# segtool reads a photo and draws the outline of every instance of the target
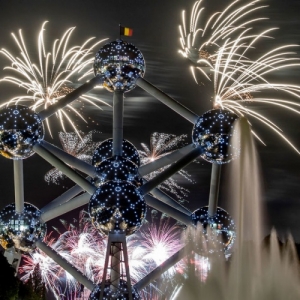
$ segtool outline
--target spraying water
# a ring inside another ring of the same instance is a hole
[[[230,172],[231,176],[230,181],[231,197],[234,202],[235,211],[234,216],[236,222],[237,234],[236,248],[231,258],[227,261],[221,256],[210,257],[211,268],[206,282],[201,282],[194,272],[189,272],[188,277],[173,293],[171,300],[182,299],[196,300],[200,299],[213,300],[291,300],[300,299],[300,280],[299,262],[292,237],[283,245],[279,244],[275,231],[270,234],[270,242],[263,245],[262,238],[260,199],[260,182],[256,150],[247,120],[242,118],[236,125],[237,134],[235,143],[240,143],[240,158],[232,164]],[[198,240],[203,243],[202,231],[198,228],[194,234],[196,245]]]

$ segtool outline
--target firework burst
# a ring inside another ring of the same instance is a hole
[[[150,149],[146,144],[142,143],[141,145],[143,149],[138,151],[140,156],[141,161],[141,165],[148,164],[161,157],[168,154],[177,149],[181,148],[186,142],[187,135],[183,135],[177,136],[172,134],[160,133],[154,132],[150,137]],[[185,188],[181,187],[173,178],[169,178],[158,187],[176,196],[180,201],[184,201],[184,197],[187,197],[189,191]],[[143,177],[147,180],[150,180],[169,167],[170,166],[166,166]],[[183,177],[192,183],[191,175],[186,171],[182,170],[177,172]]]
[[[92,158],[94,151],[98,146],[101,142],[93,142],[93,135],[94,131],[91,131],[86,134],[78,130],[79,135],[75,132],[59,132],[59,139],[61,143],[63,150],[67,153],[77,158],[86,162],[87,163],[91,164]],[[59,184],[60,179],[66,178],[64,174],[56,168],[53,168],[45,174],[45,182]]]
[[[46,237],[45,242],[75,267],[81,271],[86,277],[96,283],[102,282],[103,269],[106,255],[107,238],[101,234],[93,226],[87,213],[82,211],[79,217],[79,221],[75,220],[72,225],[64,220],[60,220],[66,230],[63,234],[55,228],[59,235],[57,239],[52,238],[51,234]],[[142,230],[127,238],[127,243],[131,278],[133,284],[136,283],[173,254],[183,246],[180,237],[183,228],[170,224],[170,218],[161,217],[160,220],[155,220],[151,223],[145,223]],[[79,293],[82,288],[75,279],[66,272],[57,264],[40,250],[36,248],[36,251],[24,256],[24,263],[20,271],[24,275],[20,278],[26,281],[34,271],[37,264],[40,266],[42,279],[47,289],[51,291],[58,300],[61,294],[68,294],[70,298]],[[162,290],[166,285],[159,286],[159,280],[157,283],[153,283],[142,292],[143,299],[158,299],[163,292]],[[184,268],[183,261],[179,263],[163,274],[163,281],[173,282],[177,271],[181,273]],[[83,294],[88,295],[89,291],[85,290]]]
[[[255,23],[266,18],[251,18],[252,14],[266,7],[258,4],[261,0],[257,0],[241,5],[238,0],[232,2],[221,12],[216,12],[208,17],[204,17],[205,9],[202,4],[202,0],[194,2],[189,21],[189,27],[186,18],[185,11],[182,12],[182,25],[179,26],[181,50],[178,51],[185,57],[189,58],[197,66],[191,66],[191,70],[195,78],[195,69],[199,70],[209,81],[208,70],[212,67],[216,60],[216,56],[218,52],[219,48],[223,46],[225,40],[230,37],[234,43],[235,38],[241,31]]]
[[[283,83],[275,83],[268,80],[268,76],[272,75],[274,72],[291,67],[300,66],[299,59],[294,57],[295,53],[291,49],[296,45],[287,45],[275,48],[259,57],[255,60],[250,60],[251,52],[255,51],[254,44],[267,34],[268,30],[249,40],[249,36],[245,36],[247,30],[245,30],[233,44],[226,42],[219,50],[216,61],[213,67],[214,81],[214,90],[213,107],[230,110],[240,116],[248,116],[261,122],[279,135],[284,140],[299,154],[298,150],[284,135],[282,130],[273,122],[262,114],[246,106],[254,103],[271,105],[280,107],[293,112],[300,114],[299,108],[300,90],[300,86]],[[268,96],[275,93],[283,98],[276,98]],[[258,135],[252,129],[252,133],[262,142]],[[294,100],[287,100],[292,98]]]
[[[149,223],[144,223],[143,228],[135,234],[129,238],[130,243],[128,247],[131,253],[136,247],[142,258],[143,265],[139,265],[139,270],[143,271],[143,275],[138,279],[142,279],[146,275],[159,266],[166,260],[176,252],[182,248],[183,244],[181,241],[180,236],[182,232],[182,227],[173,224],[170,218],[163,215],[159,217],[157,216]],[[165,289],[176,282],[176,274],[183,269],[183,261],[181,260],[162,275],[154,282],[141,291],[142,299],[146,300],[155,299],[161,299],[162,295],[170,292]],[[132,260],[130,260],[130,264],[132,264]]]
[[[18,76],[6,76],[1,81],[12,83],[25,90],[27,94],[15,97],[0,106],[8,105],[12,103],[28,103],[32,109],[38,111],[46,108],[57,102],[74,89],[74,82],[87,77],[92,73],[92,63],[94,59],[94,51],[103,40],[93,43],[94,38],[90,38],[80,46],[75,46],[69,47],[70,39],[75,27],[69,28],[60,39],[55,40],[52,47],[52,52],[47,52],[44,35],[46,22],[44,22],[38,36],[38,60],[37,64],[32,61],[29,55],[21,30],[18,35],[11,33],[21,53],[21,57],[16,57],[7,50],[2,48],[0,52],[8,58],[12,65],[5,68]],[[87,122],[81,113],[81,109],[77,109],[70,104],[65,109],[61,109],[57,111],[56,115],[60,122],[61,128],[66,132],[64,123],[65,119],[78,134],[76,127],[70,116],[70,111],[80,118],[85,122]],[[97,104],[108,104],[94,96],[88,95],[84,95],[79,98],[83,102],[88,103],[100,109],[102,108]],[[46,119],[47,129],[52,137],[49,121]]]
[[[21,276],[21,280],[26,282],[32,275],[37,265],[39,265],[42,280],[47,290],[51,291],[56,298],[59,299],[61,295],[67,291],[71,291],[73,292],[78,290],[79,286],[76,280],[71,276],[62,268],[48,256],[45,253],[38,249],[35,251],[28,254],[30,255],[23,255],[23,266],[19,270],[20,274],[25,274]],[[56,243],[54,238],[51,238],[51,233],[44,239],[45,243],[56,251],[58,251],[58,244]],[[60,253],[60,255],[69,260],[69,254],[65,251]]]

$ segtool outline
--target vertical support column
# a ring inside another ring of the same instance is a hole
[[[111,278],[111,288],[114,292],[115,291],[118,289],[120,283],[121,271],[121,259],[122,243],[112,242],[110,244],[111,267],[110,280]]]
[[[104,293],[105,283],[107,283],[107,272],[110,268],[110,273],[109,277],[110,287],[113,293],[117,291],[120,286],[120,279],[125,279],[127,283],[128,297],[129,300],[132,300],[132,293],[131,280],[129,270],[128,254],[127,250],[126,239],[125,233],[109,233],[108,240],[106,256],[103,275],[101,286],[100,296],[99,300],[103,300]],[[123,273],[125,269],[125,274]]]
[[[208,215],[212,217],[216,214],[218,203],[219,189],[220,183],[221,169],[221,165],[219,164],[213,163],[212,165],[212,169],[210,187],[209,201],[208,208]]]
[[[23,160],[13,160],[14,168],[14,179],[15,199],[15,209],[17,213],[22,213],[24,209],[24,191],[23,172]]]
[[[123,119],[124,99],[124,95],[122,91],[114,91],[113,100],[113,155],[122,155],[123,130]]]

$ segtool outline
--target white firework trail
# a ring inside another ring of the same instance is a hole
[[[7,57],[11,64],[4,69],[17,76],[5,76],[1,81],[12,83],[20,88],[24,89],[26,93],[23,95],[14,97],[0,106],[6,106],[12,104],[17,104],[28,103],[33,110],[38,111],[45,109],[57,102],[74,89],[74,83],[84,78],[88,80],[92,72],[92,64],[94,60],[94,52],[97,48],[105,39],[94,42],[94,38],[90,38],[84,42],[81,46],[78,45],[69,47],[70,40],[75,27],[71,27],[62,35],[61,39],[56,39],[52,46],[52,50],[47,53],[44,34],[47,21],[42,24],[37,41],[37,57],[32,60],[27,49],[21,29],[18,35],[11,33],[15,41],[20,52],[20,57],[16,56],[4,48],[1,49],[0,53]],[[56,116],[59,120],[62,130],[66,131],[64,123],[66,120],[76,132],[78,132],[69,112],[78,117],[85,122],[88,122],[81,113],[82,108],[77,108],[70,104],[65,108],[57,111]],[[85,94],[78,99],[81,101],[90,104],[102,110],[99,104],[109,105],[106,102],[92,95]],[[47,118],[46,122],[49,133],[52,136],[49,120]]]
[[[181,50],[178,51],[184,56],[188,58],[197,65],[195,66],[191,66],[191,70],[195,79],[195,68],[199,71],[209,80],[210,80],[205,67],[212,67],[216,59],[216,54],[226,39],[231,38],[233,42],[236,36],[243,30],[246,28],[250,28],[253,24],[266,18],[262,17],[258,18],[251,18],[252,14],[266,7],[265,5],[259,5],[261,0],[257,0],[244,4],[240,4],[241,2],[237,0],[232,2],[220,12],[216,12],[208,17],[204,16],[205,12],[205,8],[203,5],[203,0],[199,0],[194,3],[189,20],[189,27],[186,18],[185,10],[182,13],[182,25],[179,26]]]
[[[86,162],[87,163],[91,164],[94,151],[98,146],[101,142],[93,142],[93,135],[96,131],[91,131],[87,133],[83,133],[82,131],[78,131],[79,135],[75,132],[59,132],[59,139],[61,143],[63,150],[67,153],[77,158]],[[46,182],[50,183],[59,184],[61,179],[66,177],[61,171],[56,168],[53,168],[46,173],[44,177]]]
[[[143,143],[141,145],[143,149],[138,151],[140,156],[141,161],[141,165],[148,164],[161,157],[170,153],[175,150],[180,148],[184,145],[186,141],[187,135],[181,135],[177,136],[172,134],[160,133],[155,132],[151,134],[150,139],[150,147]],[[176,196],[180,201],[184,201],[184,198],[188,196],[189,190],[181,186],[171,177],[162,183],[159,187],[164,190]],[[143,177],[147,180],[150,180],[169,167],[170,166],[166,166],[149,174]],[[186,171],[182,170],[177,173],[179,174],[190,182],[195,182],[191,179],[191,175]]]
[[[214,90],[213,107],[230,110],[240,116],[244,116],[256,119],[275,132],[299,154],[299,150],[295,147],[283,133],[282,129],[272,121],[261,113],[251,108],[251,104],[262,104],[280,107],[289,111],[300,114],[300,105],[299,101],[300,97],[300,86],[286,83],[276,83],[268,80],[268,76],[272,75],[276,72],[290,68],[300,66],[300,59],[295,56],[295,52],[291,50],[298,45],[286,45],[274,48],[254,60],[249,59],[253,50],[255,52],[254,44],[262,38],[270,29],[249,40],[249,36],[245,36],[247,30],[245,30],[233,44],[227,40],[219,50],[216,61],[212,69],[214,76],[213,82],[214,86]],[[262,142],[262,139],[252,130],[253,134]],[[277,94],[283,98],[277,98],[272,95]]]

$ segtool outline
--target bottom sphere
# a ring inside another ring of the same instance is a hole
[[[108,280],[105,284],[105,286],[103,294],[103,300],[127,300],[129,299],[129,295],[127,286],[127,282],[123,280],[120,280],[120,283],[118,288],[114,291],[111,289],[110,285],[112,284]],[[89,297],[89,300],[99,300],[101,291],[101,282],[99,285],[94,288]],[[132,300],[140,300],[141,298],[137,291],[132,287]]]
[[[216,212],[214,216],[210,216],[208,213],[208,205],[193,212],[192,217],[193,223],[196,225],[201,224],[206,241],[206,247],[205,251],[209,253],[220,252],[224,252],[226,256],[226,254],[230,254],[230,250],[231,250],[235,241],[236,234],[235,231],[235,225],[233,220],[231,216],[223,209],[218,207]],[[199,249],[201,253],[203,249]]]

